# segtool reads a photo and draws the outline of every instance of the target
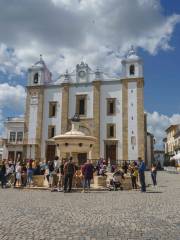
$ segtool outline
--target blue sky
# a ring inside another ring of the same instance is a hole
[[[170,43],[173,49],[168,51],[160,51],[154,56],[150,55],[146,52],[140,52],[143,57],[144,61],[145,79],[146,83],[145,88],[145,107],[147,111],[151,112],[156,111],[166,115],[170,116],[175,113],[180,113],[180,96],[179,92],[180,88],[180,76],[179,72],[180,66],[180,25],[177,25],[173,33]],[[176,0],[172,1],[166,0],[161,0],[162,4],[164,8],[164,12],[168,15],[175,13],[180,14],[180,1]]]
[[[118,74],[121,70],[121,60],[132,44],[136,47],[139,55],[143,58],[144,62],[145,92],[145,109],[148,113],[148,128],[155,136],[159,143],[164,135],[164,129],[170,124],[176,123],[180,122],[180,76],[179,72],[180,58],[180,0],[111,0],[107,1],[103,0],[80,0],[33,0],[29,1],[15,0],[12,2],[2,0],[0,11],[0,122],[0,136],[3,129],[3,120],[8,116],[22,115],[24,111],[23,106],[25,99],[26,72],[28,67],[38,60],[40,54],[42,54],[55,79],[60,74],[64,73],[66,69],[73,70],[76,64],[83,60],[87,62],[94,69],[98,66],[111,75],[112,74]]]

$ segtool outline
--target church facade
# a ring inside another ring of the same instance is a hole
[[[53,81],[50,72],[42,58],[36,63],[28,69],[28,76],[24,134],[24,155],[28,158],[30,157],[37,160],[48,159],[52,159],[57,153],[58,148],[52,138],[57,135],[62,134],[69,130],[71,126],[71,118],[77,113],[80,118],[80,130],[86,134],[96,137],[97,141],[92,151],[92,159],[96,160],[101,157],[109,159],[113,162],[120,160],[137,160],[138,156],[144,158],[145,147],[144,140],[144,90],[143,61],[131,48],[127,57],[122,60],[122,76],[118,78],[112,78],[105,75],[104,73],[97,69],[94,72],[86,63],[82,62],[78,64],[73,72],[67,72],[59,77],[58,81]],[[80,164],[86,157],[86,153],[82,153],[77,156]]]

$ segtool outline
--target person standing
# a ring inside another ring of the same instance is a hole
[[[59,180],[58,187],[59,185],[59,191],[63,190],[64,182],[64,171],[65,159],[64,161],[63,157],[60,165]]]
[[[151,176],[154,188],[157,184],[157,178],[156,180],[157,176],[157,168],[155,164],[152,164],[151,169]]]
[[[141,192],[146,192],[145,176],[145,169],[146,169],[144,161],[140,158],[138,158],[139,162],[139,178],[141,186]]]
[[[29,186],[30,187],[32,183],[33,179],[33,168],[32,163],[30,160],[27,166],[27,183]]]
[[[60,169],[60,161],[58,156],[56,156],[54,161],[54,165],[53,180],[53,187],[57,188],[58,186],[59,181]]]
[[[1,184],[2,188],[6,188],[6,165],[4,161],[2,162],[1,173]]]
[[[52,160],[50,161],[48,161],[49,176],[49,186],[50,188],[53,187],[53,181],[54,167],[54,161]]]
[[[21,166],[19,161],[16,166],[16,170],[15,168],[17,182],[18,187],[22,186],[21,185]]]
[[[72,183],[73,177],[74,175],[76,170],[75,165],[72,161],[73,160],[71,156],[69,160],[64,166],[64,177],[65,175],[64,182],[64,192],[67,192],[67,185],[68,187],[68,192],[70,192],[72,187]]]
[[[83,190],[84,193],[85,191],[85,190],[87,187],[89,191],[90,189],[91,178],[92,180],[93,178],[94,167],[90,161],[91,160],[87,160],[86,164],[84,165],[82,169],[82,173],[84,177]]]
[[[133,189],[137,189],[137,185],[138,171],[138,167],[136,166],[135,165],[134,170],[132,174],[132,185]]]
[[[123,162],[123,164],[122,168],[123,168],[125,174],[127,174],[128,168],[128,164],[126,160]]]

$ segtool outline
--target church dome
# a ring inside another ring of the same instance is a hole
[[[32,67],[35,68],[46,68],[46,65],[42,57],[42,55],[40,55],[40,57],[39,62],[38,60],[35,64],[34,63]]]
[[[128,53],[126,61],[131,61],[129,62],[134,61],[138,61],[142,59],[137,55],[137,54],[133,46],[132,46]]]

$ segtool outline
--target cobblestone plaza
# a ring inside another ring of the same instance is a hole
[[[55,239],[80,239],[84,240],[107,239],[127,239],[131,240],[136,239],[150,240],[163,239],[180,239],[180,174],[172,174],[165,172],[158,172],[158,185],[157,189],[151,186],[147,187],[148,193],[141,193],[138,191],[123,191],[111,192],[107,191],[84,193],[62,193],[38,190],[25,190],[10,189],[0,190],[0,239],[9,240],[48,239],[46,240]],[[148,172],[145,180],[147,184],[152,183]]]

